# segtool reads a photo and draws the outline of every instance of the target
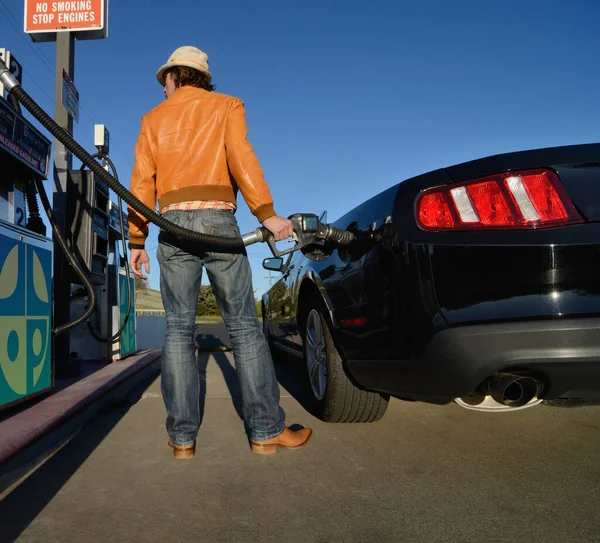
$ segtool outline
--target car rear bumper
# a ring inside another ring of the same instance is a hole
[[[471,393],[485,380],[498,372],[523,371],[540,378],[544,385],[540,396],[545,399],[600,397],[600,318],[549,320],[487,324],[449,328],[434,335],[420,356],[411,360],[347,360],[348,371],[361,386],[400,397],[436,403],[446,403]]]

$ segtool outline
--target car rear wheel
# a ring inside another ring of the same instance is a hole
[[[386,412],[389,397],[358,388],[349,378],[344,369],[343,361],[334,344],[327,319],[320,298],[313,296],[309,302],[304,327],[304,356],[307,368],[315,415],[325,422],[343,423],[356,422],[374,422],[380,420]]]

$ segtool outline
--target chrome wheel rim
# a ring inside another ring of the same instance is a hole
[[[327,356],[324,331],[321,317],[317,310],[313,310],[308,314],[306,329],[306,359],[309,379],[314,396],[321,401],[325,395],[327,382]]]

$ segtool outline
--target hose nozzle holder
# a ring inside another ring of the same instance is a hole
[[[0,82],[5,88],[9,92],[15,87],[20,85],[17,79],[15,78],[6,65],[3,60],[0,59]]]

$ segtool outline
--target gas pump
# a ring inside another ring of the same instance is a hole
[[[19,106],[6,101],[3,88],[0,97],[0,410],[45,392],[53,387],[54,381],[54,369],[52,365],[52,273],[53,245],[51,239],[27,229],[25,197],[23,190],[25,183],[47,179],[51,142],[21,115]],[[13,71],[18,70],[20,76],[20,66],[7,50],[0,50],[0,55],[8,61]]]
[[[129,226],[126,214],[122,210],[120,197],[116,203],[113,199],[108,201],[108,255],[105,280],[97,299],[97,316],[98,314],[101,334],[95,333],[92,320],[88,324],[88,330],[94,339],[102,345],[103,359],[110,361],[117,361],[137,351],[135,311],[135,283],[130,271],[127,254],[127,242],[129,238]],[[118,179],[117,171],[109,156],[109,133],[105,125],[94,125],[94,144],[98,151],[97,157],[101,159],[106,170],[112,169],[114,177]]]
[[[119,360],[131,354],[137,350],[135,309],[135,283],[134,278],[128,271],[128,265],[127,256],[122,248],[122,236],[126,243],[129,239],[129,232],[127,218],[123,218],[125,232],[121,232],[120,216],[123,212],[115,202],[111,200],[110,204],[109,251],[109,257],[107,279],[107,303],[109,319],[107,323],[108,327],[107,337],[117,335],[127,318],[125,326],[122,331],[114,341],[106,344],[106,359]]]
[[[137,350],[135,312],[135,282],[130,272],[127,254],[127,242],[129,238],[129,226],[126,214],[122,210],[121,198],[117,202],[109,199],[108,206],[108,255],[106,279],[103,292],[98,304],[98,309],[104,316],[104,331],[102,339],[94,333],[95,339],[100,340],[104,348],[104,359],[115,361],[124,358]],[[109,133],[105,125],[95,125],[94,143],[105,165],[105,169],[111,168],[115,179],[119,178],[115,167],[109,157]]]
[[[67,204],[67,237],[79,260],[87,265],[96,295],[96,310],[87,323],[80,325],[70,332],[70,351],[73,357],[84,360],[117,361],[135,352],[137,348],[135,324],[135,291],[134,280],[128,267],[126,247],[129,238],[127,217],[123,212],[120,204],[109,199],[109,191],[105,184],[91,172],[82,166],[81,170],[71,172],[72,186],[69,195],[72,201]],[[116,170],[109,157],[109,133],[104,125],[95,125],[94,143],[98,151],[96,157],[101,159],[106,170],[111,166],[116,177]],[[85,288],[72,288],[71,313],[80,314],[88,301]],[[73,271],[68,279],[76,284],[82,284]]]
[[[72,330],[70,336],[70,349],[72,356],[82,360],[112,362],[120,360],[134,353],[137,349],[135,318],[135,290],[134,279],[128,271],[127,256],[122,248],[123,236],[126,243],[129,238],[127,217],[123,214],[124,233],[122,230],[118,204],[109,199],[108,204],[108,244],[106,264],[106,271],[102,278],[102,283],[94,285],[96,296],[96,310],[87,323],[81,324]],[[71,314],[81,314],[88,301],[85,289],[79,285],[73,285],[71,291]]]

